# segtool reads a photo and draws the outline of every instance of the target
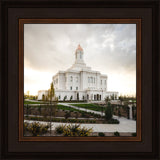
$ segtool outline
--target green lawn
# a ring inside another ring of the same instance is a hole
[[[72,106],[81,107],[79,108],[84,108],[96,111],[102,111],[103,110],[104,112],[105,108],[100,106],[96,104],[75,104]]]
[[[33,102],[25,100],[24,99],[24,104],[42,104],[42,102]]]
[[[80,110],[72,108],[67,106],[61,105],[57,105],[57,109],[65,110],[74,111],[72,112],[76,111],[80,112],[78,111]]]

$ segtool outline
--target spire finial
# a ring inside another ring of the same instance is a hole
[[[83,51],[82,47],[79,45],[81,44],[79,44],[76,50],[80,50]]]

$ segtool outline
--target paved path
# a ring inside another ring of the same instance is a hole
[[[131,133],[136,132],[136,122],[131,120],[126,121],[126,119],[122,118],[118,119],[120,120],[120,124],[81,124],[81,127],[92,128],[93,130],[93,132],[117,132],[115,131],[122,132],[129,132]],[[70,123],[66,123],[52,122],[52,130],[55,130],[55,127],[59,125],[69,125]],[[38,121],[24,120],[26,122],[32,123],[34,122],[38,122]],[[44,124],[48,124],[48,122],[44,122],[40,121],[39,122],[39,123]],[[74,124],[76,123],[71,123],[73,124]]]
[[[76,103],[58,103],[58,104],[69,107],[83,111],[88,112],[90,112],[101,115],[105,115],[105,113],[102,114],[102,112],[96,111],[91,110],[84,108],[73,106],[74,104],[78,104]],[[83,103],[86,104],[88,103]]]

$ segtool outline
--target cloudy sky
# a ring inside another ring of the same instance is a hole
[[[30,91],[30,94],[35,95],[37,94],[38,90],[48,89],[52,80],[52,76],[60,70],[65,70],[69,68],[74,63],[75,59],[75,51],[79,43],[81,45],[84,51],[84,57],[85,63],[93,69],[99,71],[103,74],[108,74],[108,91],[117,91],[123,95],[136,95],[136,24],[25,24],[24,27],[24,92]]]

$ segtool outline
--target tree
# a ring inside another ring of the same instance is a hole
[[[109,100],[109,96],[108,95],[105,99],[106,105],[108,103],[110,99]]]
[[[50,89],[48,91],[48,97],[50,101],[51,104],[51,100],[52,102],[54,95],[55,97],[55,92],[53,82],[52,82],[50,86]]]
[[[120,107],[118,110],[118,116],[121,117]]]
[[[63,100],[64,102],[67,98],[67,97],[66,95]]]
[[[42,101],[45,101],[45,95],[43,93],[42,97]]]
[[[112,100],[116,99],[114,98],[114,94],[112,94],[111,97]]]
[[[73,96],[71,96],[70,99],[71,102],[73,97]]]
[[[122,106],[123,97],[121,96],[119,96],[119,100],[120,100]]]
[[[27,95],[29,99],[29,95],[30,91],[27,91]]]
[[[58,99],[55,97],[55,92],[53,82],[52,82],[50,86],[50,89],[48,91],[48,98],[50,103],[49,107],[50,105],[50,135],[51,133],[51,126],[52,128],[51,124],[52,116],[54,116],[55,118],[56,112],[56,108]],[[53,99],[54,97],[54,101],[53,103]]]
[[[105,119],[107,120],[111,120],[113,115],[113,113],[112,108],[110,103],[108,102],[105,112]]]

